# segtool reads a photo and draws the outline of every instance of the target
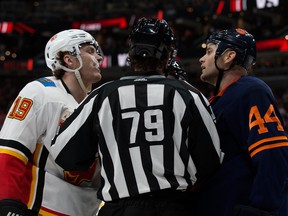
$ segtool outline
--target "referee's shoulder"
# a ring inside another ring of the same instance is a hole
[[[188,91],[192,92],[196,94],[201,94],[201,92],[195,87],[186,81],[184,80],[172,80],[167,82],[174,87],[178,90],[183,89],[181,90]]]
[[[94,96],[98,94],[103,91],[107,90],[108,89],[112,89],[114,85],[114,88],[118,88],[115,86],[118,86],[117,81],[119,80],[114,80],[106,82],[99,86],[93,89],[93,91],[91,91],[90,96]]]

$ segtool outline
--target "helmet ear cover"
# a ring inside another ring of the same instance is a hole
[[[169,52],[174,53],[175,46],[176,40],[172,31],[166,21],[164,20],[151,19],[141,18],[136,24],[133,28],[129,36],[130,48],[129,55],[130,57],[139,56],[144,58],[151,57],[156,58],[161,60],[166,57]]]
[[[243,67],[247,70],[251,67],[251,65],[255,64],[256,58],[256,45],[254,37],[246,31],[242,29],[232,29],[230,30],[225,30],[212,33],[212,34],[207,40],[207,44],[212,43],[217,45],[217,51],[216,49],[215,59],[217,59],[226,49],[230,49],[235,51],[236,53],[236,57],[234,60],[233,64],[235,65],[239,65]]]

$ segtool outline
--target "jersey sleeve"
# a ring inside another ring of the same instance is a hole
[[[84,171],[88,169],[95,160],[95,158],[97,151],[97,142],[94,141],[99,139],[91,125],[93,125],[94,117],[92,112],[94,103],[93,97],[90,94],[90,97],[86,98],[76,110],[62,124],[58,134],[55,137],[52,142],[51,150],[51,154],[54,158],[56,163],[67,171],[76,170]]]
[[[288,144],[287,137],[284,131],[281,116],[278,110],[276,102],[268,86],[267,89],[263,88],[259,88],[255,89],[246,96],[247,102],[243,102],[243,116],[248,122],[249,127],[247,129],[247,151],[250,156],[255,175],[252,190],[250,196],[250,205],[264,210],[272,211],[280,207],[287,195],[288,167]]]
[[[32,174],[26,171],[30,166],[28,162],[32,155],[32,153],[35,149],[38,137],[42,133],[45,126],[45,121],[43,118],[41,124],[39,124],[39,119],[37,115],[41,108],[43,100],[38,100],[43,97],[39,89],[35,85],[30,83],[24,87],[15,100],[7,114],[5,121],[0,133],[0,199],[8,198],[20,201],[24,203],[27,201],[30,187],[29,182]],[[41,94],[41,97],[37,96]]]

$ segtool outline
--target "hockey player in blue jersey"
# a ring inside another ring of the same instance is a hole
[[[229,29],[215,32],[207,39],[206,53],[200,59],[202,73],[201,80],[215,86],[215,96],[211,98],[210,102],[216,117],[222,150],[225,154],[222,166],[205,192],[198,195],[198,216],[243,216],[270,215],[287,216],[287,200],[288,194],[287,190],[288,180],[288,143],[279,111],[271,89],[260,79],[252,76],[248,76],[248,72],[256,60],[256,47],[254,37],[243,29]]]

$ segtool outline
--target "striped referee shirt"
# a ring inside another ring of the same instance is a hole
[[[101,165],[101,187],[98,192],[99,198],[105,201],[109,201],[140,194],[158,191],[163,189],[188,190],[196,183],[201,183],[214,174],[220,163],[220,153],[219,140],[210,106],[202,94],[196,89],[184,81],[168,79],[164,76],[154,73],[148,73],[137,76],[126,76],[119,80],[106,83],[93,91],[63,124],[58,134],[52,142],[52,155],[56,158],[56,162],[66,170],[87,170],[95,160],[95,155],[99,153]]]

